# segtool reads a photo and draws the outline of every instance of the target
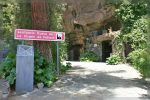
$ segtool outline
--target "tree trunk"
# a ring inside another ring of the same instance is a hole
[[[49,25],[48,21],[49,23],[48,12],[48,2],[47,4],[46,0],[31,0],[32,14],[32,28],[38,30],[49,30],[50,28],[49,29]],[[36,49],[40,50],[41,54],[48,60],[46,61],[52,61],[51,47],[51,43],[50,42],[40,41],[34,41],[34,45]]]

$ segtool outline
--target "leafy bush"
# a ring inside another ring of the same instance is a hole
[[[139,0],[135,3],[130,3],[126,4],[124,3],[120,5],[116,11],[116,14],[119,19],[120,20],[122,24],[121,33],[120,37],[122,37],[122,44],[123,42],[128,43],[130,43],[131,46],[133,51],[129,54],[127,59],[131,61],[129,62],[141,73],[144,78],[150,76],[150,67],[149,69],[150,63],[150,58],[148,55],[150,54],[148,48],[149,50],[148,44],[149,46],[149,37],[148,26],[149,24],[147,16],[148,15],[147,10],[149,6],[148,7],[148,2],[146,2],[142,0]]]
[[[16,76],[16,57],[15,53],[9,53],[4,61],[4,63],[3,61],[0,65],[0,78],[6,79],[10,84],[10,85],[14,85],[15,84]]]
[[[63,42],[60,43],[60,60],[63,61],[67,60],[67,46],[68,44],[67,43],[63,41]]]
[[[57,77],[55,69],[55,65],[53,63],[49,63],[43,58],[39,52],[35,52],[34,71],[34,84],[40,83],[44,83],[45,86],[51,86],[53,82],[57,80]],[[9,53],[6,58],[5,61],[0,64],[0,74],[1,78],[3,78],[9,81],[10,85],[13,85],[14,86],[16,78],[16,54],[12,52],[13,53]]]
[[[116,11],[117,18],[121,21],[122,25],[121,31],[121,35],[120,35],[122,42],[129,43],[130,43],[131,46],[133,50],[142,49],[146,48],[147,47],[146,44],[148,29],[147,31],[148,27],[147,10],[147,5],[146,3],[142,1],[138,1],[137,3],[121,4],[117,10]]]
[[[86,51],[80,55],[80,61],[88,61],[86,62],[91,61],[95,61],[95,62],[99,60],[99,57],[92,51]]]
[[[72,67],[71,63],[67,62],[69,63],[66,63],[66,65],[62,65],[61,68],[61,73],[64,73],[71,68],[72,68]]]
[[[133,51],[130,53],[129,54],[127,59],[129,59],[130,63],[135,66],[139,65],[140,61],[139,63],[139,60],[142,54],[143,50],[142,49],[138,49],[138,50]]]
[[[112,65],[116,65],[120,63],[121,61],[121,57],[119,55],[115,54],[113,55],[108,58],[107,59],[106,63]]]
[[[52,82],[55,82],[58,78],[57,77],[55,68],[56,68],[55,64],[51,63],[53,62],[50,63],[46,61],[47,60],[43,58],[45,57],[41,56],[41,55],[37,50],[35,53],[34,68],[35,68],[34,71],[34,80],[35,84],[40,83],[44,83],[44,85],[49,87],[50,86],[54,83]]]
[[[137,3],[133,3],[125,4],[127,3],[122,3],[116,11],[117,18],[119,18],[123,26],[122,25],[122,29],[123,33],[127,33],[125,34],[131,33],[132,29],[133,26],[135,22],[143,16],[147,14],[147,4],[146,4],[143,2],[139,2]]]
[[[50,63],[45,60],[43,56],[41,56],[40,52],[36,51],[35,53],[34,64],[34,84],[36,85],[38,83],[43,83],[44,85],[49,87],[50,86],[58,79],[56,71],[56,67],[54,63]],[[10,52],[7,56],[5,60],[5,61],[0,64],[0,78],[3,78],[9,81],[10,85],[14,86],[15,85],[16,75],[16,54],[12,52]],[[65,64],[67,65],[62,65],[61,68],[61,72],[64,73],[73,66],[71,66],[71,63],[69,63]]]
[[[128,59],[129,59],[131,64],[141,73],[143,78],[150,77],[150,67],[149,69],[150,61],[149,63],[150,58],[148,53],[145,51],[147,50],[139,49],[137,50],[136,50],[132,52],[128,55]]]

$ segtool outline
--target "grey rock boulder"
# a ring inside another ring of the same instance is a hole
[[[7,100],[8,97],[10,92],[10,87],[8,81],[4,80],[5,79],[0,79],[0,100]]]

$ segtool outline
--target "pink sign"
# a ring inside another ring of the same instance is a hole
[[[64,32],[60,32],[46,31],[35,30],[21,29],[16,29],[15,32],[15,39],[22,40],[32,40],[47,41],[64,41],[65,39],[65,33]]]

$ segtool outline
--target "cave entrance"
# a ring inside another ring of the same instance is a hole
[[[74,52],[73,60],[75,61],[79,61],[80,57],[80,48],[82,48],[78,45],[74,47],[73,54]]]
[[[68,56],[69,54],[69,58],[67,58],[71,61],[79,61],[80,59],[80,54],[82,50],[83,46],[84,45],[73,45],[72,48],[67,49],[69,50]]]
[[[102,62],[106,62],[106,58],[107,60],[108,56],[109,58],[112,52],[112,46],[111,41],[107,40],[109,41],[103,41],[102,44]]]

